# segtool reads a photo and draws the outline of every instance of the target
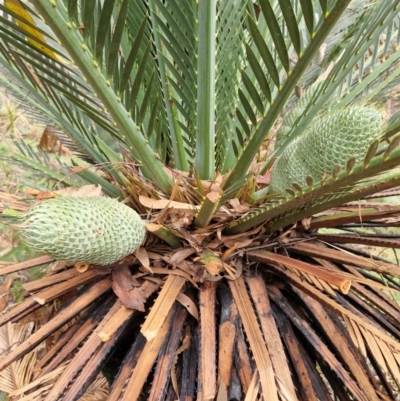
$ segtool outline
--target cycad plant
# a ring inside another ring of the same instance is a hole
[[[369,254],[369,247],[400,248],[396,233],[400,208],[391,199],[399,194],[400,114],[385,112],[385,102],[400,80],[400,0],[199,0],[5,0],[0,3],[0,81],[34,116],[49,125],[86,162],[68,166],[19,140],[19,151],[10,158],[53,182],[52,193],[36,185],[39,199],[3,197],[3,216],[17,225],[23,239],[45,255],[1,269],[2,275],[51,262],[44,277],[25,285],[25,300],[0,316],[1,325],[45,318],[26,341],[13,345],[0,361],[3,378],[21,359],[37,358],[27,385],[13,394],[31,400],[77,400],[103,372],[111,384],[103,400],[388,400],[397,398],[400,384],[400,267],[394,262]],[[117,200],[83,196],[88,184],[99,185],[104,195]],[[128,206],[141,215],[129,214]]]

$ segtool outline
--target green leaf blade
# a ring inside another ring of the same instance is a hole
[[[112,76],[118,59],[118,53],[120,49],[120,46],[125,27],[128,12],[129,0],[123,0],[123,1],[120,7],[116,23],[115,24],[109,51],[107,58],[106,56],[107,64],[107,74],[110,78]]]

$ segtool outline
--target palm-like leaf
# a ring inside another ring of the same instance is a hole
[[[36,364],[37,377],[18,394],[36,389],[32,399],[77,400],[106,366],[112,383],[108,400],[147,399],[201,399],[249,399],[279,400],[332,399],[376,400],[395,397],[400,381],[399,310],[394,293],[400,291],[398,265],[363,253],[363,245],[400,248],[398,240],[384,230],[399,224],[400,210],[396,204],[376,204],[371,199],[399,194],[399,113],[392,115],[380,139],[372,143],[363,160],[351,158],[322,177],[306,177],[307,187],[295,183],[283,193],[272,194],[258,174],[264,174],[289,144],[304,134],[317,116],[356,103],[379,104],[399,81],[400,0],[273,0],[250,1],[70,0],[6,0],[0,4],[0,81],[34,114],[40,115],[73,140],[75,151],[90,162],[101,165],[105,176],[61,164],[56,172],[45,154],[22,142],[13,160],[64,186],[80,187],[87,183],[100,184],[106,195],[128,199],[139,212],[147,212],[149,237],[145,246],[116,265],[79,272],[67,265],[24,287],[29,294],[23,302],[0,317],[0,324],[17,321],[65,294],[72,294],[64,308],[0,361],[1,370],[25,355],[68,322],[75,321]],[[0,274],[7,274],[50,261],[48,256],[2,268]],[[27,209],[31,203],[0,194],[1,208]],[[275,146],[273,138],[283,117],[285,132]],[[46,387],[35,386],[49,380],[56,367],[58,378]],[[305,90],[310,90],[299,104],[296,99]]]

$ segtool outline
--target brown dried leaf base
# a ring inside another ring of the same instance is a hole
[[[346,400],[373,401],[394,399],[400,389],[400,310],[392,295],[400,290],[400,268],[391,262],[349,253],[321,242],[308,233],[291,231],[289,236],[267,236],[261,228],[244,235],[225,237],[202,228],[184,236],[190,245],[173,251],[157,240],[147,247],[146,268],[132,255],[115,265],[100,268],[92,266],[82,273],[73,266],[62,265],[44,277],[25,286],[28,293],[26,299],[0,316],[0,324],[36,321],[38,326],[29,338],[3,351],[0,368],[4,372],[14,369],[22,358],[35,350],[38,358],[30,370],[28,382],[14,391],[14,400],[78,401],[103,372],[110,382],[105,399],[112,400],[305,400]],[[44,261],[38,260],[7,267],[7,272]],[[221,267],[212,274],[209,268],[210,258]]]

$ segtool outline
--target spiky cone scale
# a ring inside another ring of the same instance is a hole
[[[56,259],[75,263],[82,262],[97,265],[107,265],[116,262],[135,251],[142,243],[146,234],[145,226],[139,215],[131,208],[113,199],[105,197],[61,197],[42,201],[32,208],[25,216],[25,221],[20,227],[22,237],[28,245],[37,251],[48,254]]]
[[[304,134],[293,140],[285,149],[275,164],[271,172],[270,193],[282,192],[287,188],[291,188],[293,183],[297,183],[302,187],[306,187],[306,177],[311,176],[318,183],[326,174],[330,175],[336,166],[345,167],[347,162],[351,157],[355,157],[357,162],[362,161],[371,143],[382,135],[384,120],[381,112],[372,106],[358,105],[353,105],[344,109],[328,112],[317,119]]]

